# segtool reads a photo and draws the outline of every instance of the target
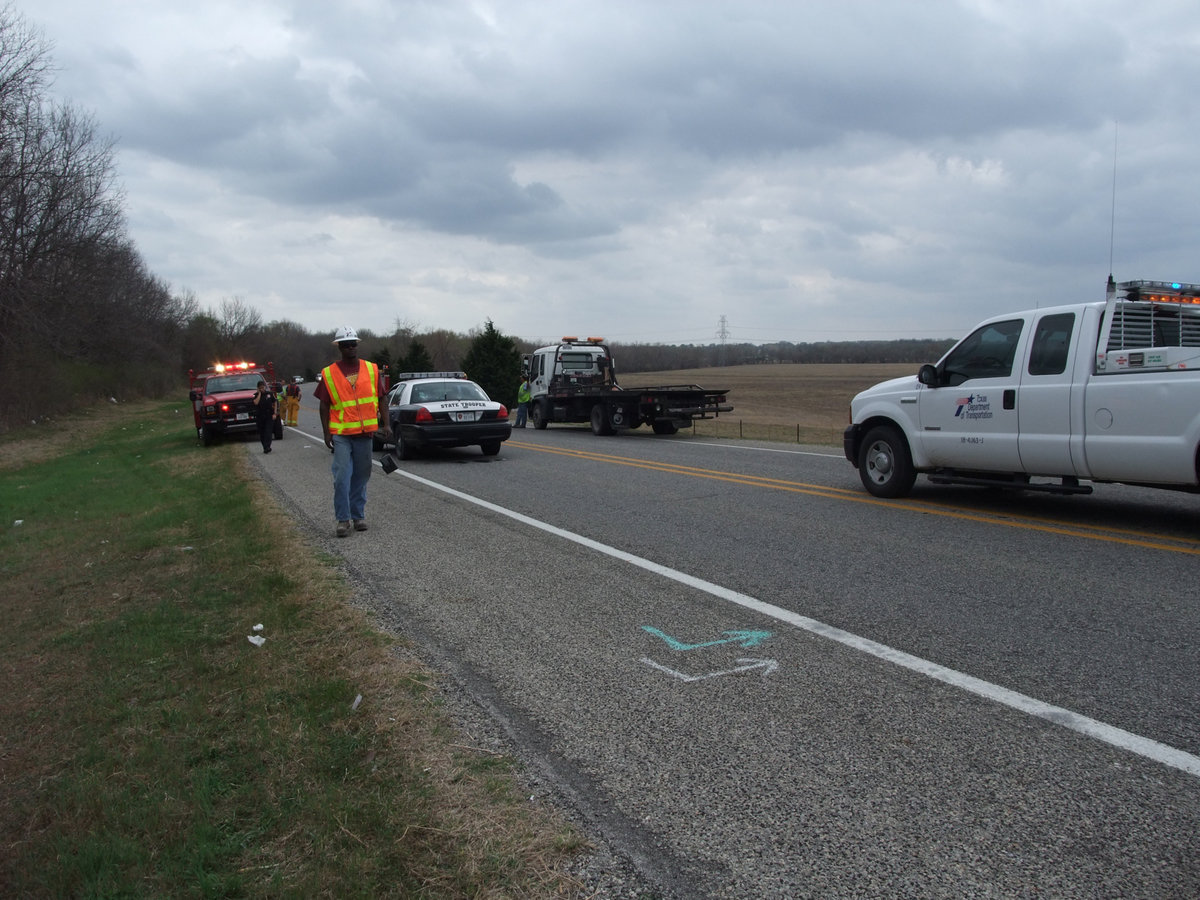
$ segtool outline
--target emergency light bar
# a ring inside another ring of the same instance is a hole
[[[245,371],[255,367],[254,362],[239,362],[235,363],[216,363],[210,370],[218,374],[235,371]]]
[[[1188,305],[1200,305],[1200,285],[1175,282],[1163,282],[1143,280],[1120,282],[1117,287],[1123,294],[1125,300]]]
[[[395,379],[396,384],[402,381],[430,378],[467,379],[467,374],[463,371],[439,371],[431,372],[409,372],[399,373]]]

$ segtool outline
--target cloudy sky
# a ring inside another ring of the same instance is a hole
[[[491,319],[503,333],[536,340],[576,333],[632,342],[807,341],[959,336],[984,316],[1030,306],[1101,298],[1107,274],[1200,282],[1200,4],[1190,0],[204,0],[11,0],[50,43],[58,71],[52,94],[88,112],[115,139],[131,234],[154,274],[212,309],[235,297],[264,316],[330,332],[341,323],[388,333],[397,325],[468,332]]]

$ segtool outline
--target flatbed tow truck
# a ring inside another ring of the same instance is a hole
[[[727,402],[728,389],[708,389],[692,384],[623,388],[618,384],[613,356],[603,338],[589,337],[583,340],[573,336],[563,338],[560,343],[540,348],[523,358],[531,393],[530,418],[535,428],[544,429],[551,423],[590,423],[594,435],[610,435],[648,423],[658,435],[672,435],[695,420],[714,418],[733,409]]]

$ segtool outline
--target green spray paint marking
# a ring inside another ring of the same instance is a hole
[[[752,631],[736,630],[722,632],[729,637],[723,639],[694,644],[687,644],[680,641],[651,626],[642,626],[643,630],[663,640],[672,650],[683,651],[734,643],[739,644],[743,647],[754,647],[773,635],[771,631]]]

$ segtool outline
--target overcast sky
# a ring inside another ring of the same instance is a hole
[[[342,323],[389,334],[396,325],[467,332],[491,319],[504,334],[547,341],[570,333],[639,342],[808,341],[959,336],[984,316],[1039,305],[1101,298],[1110,266],[1116,277],[1200,282],[1200,4],[1193,0],[662,0],[424,0],[15,0],[15,8],[49,40],[58,70],[52,95],[89,113],[115,140],[131,235],[154,275],[213,309],[236,297],[263,316],[330,333]]]

